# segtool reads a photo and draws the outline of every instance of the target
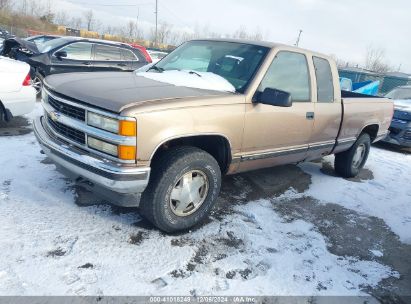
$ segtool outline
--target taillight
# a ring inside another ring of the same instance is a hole
[[[31,78],[29,73],[25,78],[22,85],[25,86],[30,86],[32,83]]]

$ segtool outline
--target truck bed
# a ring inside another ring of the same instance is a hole
[[[387,130],[391,122],[393,110],[393,104],[389,99],[382,97],[378,97],[357,93],[345,91],[341,91],[342,101],[342,110],[343,108],[342,121],[340,131],[338,138],[338,142],[349,142],[356,139],[365,127],[372,128],[376,131],[376,136],[370,139],[374,142],[380,140],[387,135]]]

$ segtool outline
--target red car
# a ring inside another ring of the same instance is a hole
[[[143,54],[146,59],[148,63],[152,63],[152,59],[148,52],[147,52],[146,48],[138,44],[133,43],[129,43],[129,45],[141,51],[142,55]]]

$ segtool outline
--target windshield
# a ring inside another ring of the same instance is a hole
[[[37,47],[40,53],[45,53],[62,45],[72,40],[68,38],[57,38],[57,39],[46,41],[48,42],[40,43],[36,44]]]
[[[397,88],[391,91],[387,94],[386,95],[387,98],[390,98],[396,100],[407,100],[407,99],[411,100],[411,87],[409,88]]]
[[[237,92],[243,93],[260,65],[268,52],[269,48],[260,46],[237,43],[213,41],[192,41],[184,44],[168,55],[161,61],[155,65],[157,71],[178,70],[190,70],[200,72],[210,72],[218,75],[224,78],[234,86]]]

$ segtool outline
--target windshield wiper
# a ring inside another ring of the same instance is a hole
[[[160,73],[164,72],[164,69],[160,67],[158,67],[155,65],[151,66],[147,71],[147,72],[151,70],[154,70],[159,72]]]
[[[198,76],[198,77],[202,77],[203,76],[198,73],[194,71],[189,71],[189,74],[194,74]]]

